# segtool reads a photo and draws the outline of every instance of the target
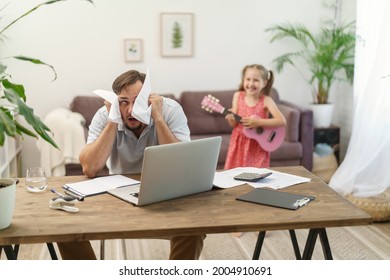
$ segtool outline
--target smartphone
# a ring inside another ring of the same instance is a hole
[[[255,182],[259,181],[259,180],[267,177],[272,174],[272,172],[262,173],[258,173],[244,172],[240,174],[239,174],[234,177],[235,180],[238,180],[250,182]]]

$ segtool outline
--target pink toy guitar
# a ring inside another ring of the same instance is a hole
[[[285,133],[285,126],[279,127],[265,127],[249,128],[245,128],[243,132],[246,137],[256,140],[261,147],[266,151],[271,152],[277,149],[282,143],[284,139]],[[241,118],[240,116],[231,112],[225,108],[220,104],[218,99],[210,95],[203,97],[201,105],[203,109],[209,112],[217,112],[226,116],[228,114],[232,113],[236,121],[240,122]],[[258,116],[254,116],[252,117],[261,118]]]

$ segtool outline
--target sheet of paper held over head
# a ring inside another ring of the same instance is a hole
[[[148,102],[151,91],[151,85],[150,81],[149,68],[148,70],[143,85],[135,101],[132,112],[132,116],[141,122],[149,125],[151,120],[151,106],[149,106]],[[96,90],[92,92],[108,101],[112,106],[109,113],[109,119],[114,122],[122,124],[121,114],[120,114],[118,97],[114,92],[105,90]]]
[[[119,104],[117,95],[114,92],[105,90],[96,90],[92,92],[103,98],[111,104],[111,106],[109,114],[109,119],[114,122],[120,124],[122,124],[122,120],[121,115],[119,108]]]
[[[151,87],[150,76],[149,69],[147,69],[145,80],[141,89],[135,101],[132,112],[132,116],[135,118],[139,121],[148,125],[150,124],[151,120],[151,105],[149,105],[149,94],[150,96],[152,90]]]

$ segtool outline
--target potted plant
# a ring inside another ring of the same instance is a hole
[[[16,181],[12,179],[1,179],[0,177],[0,230],[5,228],[9,226],[11,224],[14,206],[15,205],[16,185]]]
[[[279,56],[272,61],[276,64],[276,71],[281,72],[286,64],[293,65],[304,78],[312,88],[313,104],[329,104],[329,93],[335,81],[346,81],[352,84],[354,73],[355,32],[355,26],[354,21],[340,26],[336,25],[321,28],[318,34],[314,34],[301,24],[291,24],[291,23],[275,25],[268,28],[264,31],[273,33],[270,42],[291,38],[298,43],[298,49]],[[299,68],[302,62],[305,64],[310,74],[308,78],[303,75]],[[330,126],[330,119],[326,122],[329,125],[318,125],[321,126]]]
[[[7,67],[4,60],[10,58],[48,66],[53,70],[55,76],[54,81],[57,76],[55,71],[52,66],[41,61],[41,60],[24,56],[14,56],[7,58],[0,58],[0,147],[4,145],[5,137],[13,137],[25,135],[38,138],[39,136],[52,145],[57,148],[59,148],[48,133],[50,130],[40,119],[26,103],[26,97],[24,85],[11,82],[11,75],[7,73]],[[0,230],[10,225],[15,202],[15,180],[9,179],[0,179]],[[0,25],[0,42],[4,42],[4,32],[20,20],[42,6],[68,0],[50,0],[37,5],[8,24],[3,27]],[[30,124],[34,131],[24,126],[17,120],[16,115],[25,119],[28,124]],[[5,7],[0,7],[0,12],[4,11]],[[85,0],[92,3],[91,0]],[[0,20],[2,19],[0,14]]]

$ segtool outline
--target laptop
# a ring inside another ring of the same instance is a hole
[[[110,194],[135,205],[141,206],[194,194],[211,190],[213,186],[214,177],[216,170],[222,138],[219,136],[183,142],[146,147],[144,154],[140,184],[108,190]]]

